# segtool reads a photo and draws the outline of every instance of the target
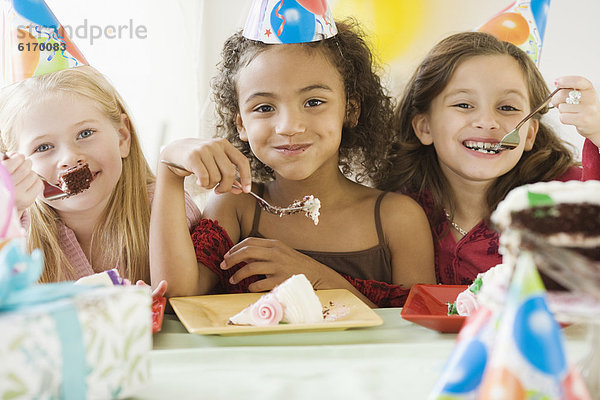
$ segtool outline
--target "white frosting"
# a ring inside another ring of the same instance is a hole
[[[303,323],[307,324],[323,322],[323,309],[319,299],[315,293],[311,283],[307,279],[304,274],[298,274],[291,277],[275,288],[272,292],[282,305],[284,313],[282,321],[290,323]]]
[[[262,301],[265,296],[274,296],[282,307],[283,311],[283,315],[282,322],[294,324],[309,324],[323,322],[323,308],[311,284],[303,274],[294,275],[276,287],[269,293],[263,296],[256,302],[247,307],[239,313],[229,319],[230,323],[240,325],[257,325],[255,316],[252,315],[254,305]]]
[[[310,217],[313,221],[316,226],[319,221],[320,210],[321,204],[320,200],[312,195],[310,195],[303,198],[304,204],[303,208],[306,213],[306,215]]]
[[[560,181],[542,182],[521,186],[510,191],[504,200],[500,202],[497,208],[493,213],[490,220],[499,228],[503,229],[510,225],[512,212],[518,211],[530,208],[528,196],[528,192],[548,194],[556,204],[563,203],[571,203],[578,204],[585,203],[600,204],[600,181],[595,181],[591,180],[586,182],[576,181],[558,182]]]
[[[294,201],[290,206],[290,208],[295,208],[300,207],[300,210],[294,212],[299,212],[304,211],[306,216],[312,219],[315,225],[318,225],[319,219],[321,203],[319,199],[314,197],[314,195],[308,195],[303,197],[303,199]]]

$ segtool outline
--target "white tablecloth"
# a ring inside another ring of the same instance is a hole
[[[441,334],[403,320],[400,316],[400,309],[375,309],[385,322],[381,326],[343,331],[232,336],[208,336],[188,334],[184,327],[173,317],[167,317],[161,333],[155,335],[154,348],[151,355],[152,381],[136,398],[143,399],[275,399],[279,400],[314,399],[425,399],[439,375],[452,350],[456,338],[456,334]],[[570,360],[577,361],[586,353],[585,326],[570,326],[564,330],[567,338],[567,353]]]

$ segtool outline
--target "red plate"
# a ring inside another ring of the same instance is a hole
[[[166,298],[162,296],[153,296],[152,307],[152,329],[153,333],[157,333],[161,330],[163,319],[166,302]]]
[[[447,303],[455,301],[459,293],[467,289],[469,285],[432,285],[416,284],[411,289],[405,304],[401,311],[401,316],[405,319],[430,329],[445,333],[458,333],[466,319],[466,317],[455,315],[447,316],[448,308]]]

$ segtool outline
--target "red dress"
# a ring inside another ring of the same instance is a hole
[[[414,197],[424,209],[432,225],[432,234],[434,239],[435,253],[435,262],[436,274],[438,283],[453,285],[466,285],[471,284],[478,274],[485,271],[502,262],[502,256],[498,254],[499,242],[499,235],[482,220],[463,237],[457,242],[450,232],[449,221],[442,215],[438,216],[439,224],[433,226],[433,200],[426,195],[419,198]],[[562,181],[575,180],[600,180],[600,157],[598,148],[590,141],[586,139],[583,150],[583,168],[573,167],[556,180]]]

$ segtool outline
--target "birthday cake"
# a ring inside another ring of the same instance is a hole
[[[471,285],[457,296],[456,301],[448,304],[448,315],[454,315],[467,316],[479,309],[480,305],[482,304],[491,309],[501,308],[504,303],[509,285],[512,272],[512,269],[507,264],[498,264],[487,271],[478,275]]]
[[[244,325],[263,326],[276,325],[280,323],[301,324],[310,324],[319,323],[324,321],[322,305],[311,284],[303,274],[298,274],[291,277],[264,295],[258,300],[235,315],[229,318],[228,325]]]
[[[526,185],[513,189],[499,205],[490,219],[501,232],[501,244],[505,252],[514,251],[515,243],[518,237],[509,233],[525,230],[532,232],[552,245],[571,250],[593,260],[600,261],[600,181],[589,181],[585,182],[575,181],[562,182],[554,181]]]
[[[89,188],[93,177],[91,172],[87,163],[79,164],[67,170],[59,176],[59,185],[64,192],[70,195],[74,195],[80,193]]]

